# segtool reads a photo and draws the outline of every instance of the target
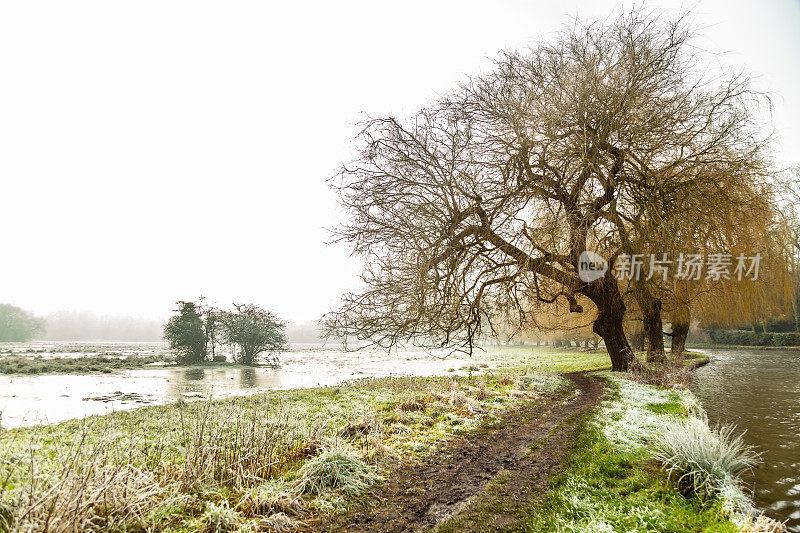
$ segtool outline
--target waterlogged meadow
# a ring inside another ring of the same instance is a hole
[[[33,530],[64,531],[100,531],[147,528],[165,531],[245,531],[296,527],[309,516],[342,511],[401,462],[434,449],[451,436],[472,431],[497,417],[508,408],[565,385],[558,375],[531,371],[425,378],[408,377],[359,380],[340,387],[278,391],[217,401],[180,402],[44,426],[14,429],[0,435],[0,531]]]
[[[552,371],[565,371],[604,368],[608,366],[608,356],[601,350],[592,352],[524,346],[492,347],[476,351],[472,357],[440,351],[405,349],[388,353],[374,350],[344,351],[338,345],[293,344],[288,352],[280,353],[278,365],[251,367],[229,363],[210,363],[180,367],[162,343],[113,343],[99,344],[77,343],[0,344],[0,425],[7,428],[47,423],[194,398],[224,398],[229,396],[255,394],[278,389],[331,386],[357,378],[418,375],[429,376],[467,375],[498,368],[515,368],[525,364]]]

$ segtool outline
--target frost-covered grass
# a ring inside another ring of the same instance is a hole
[[[686,391],[666,390],[638,383],[607,373],[611,391],[593,415],[584,422],[575,441],[567,470],[555,484],[547,504],[534,512],[537,518],[527,530],[536,531],[592,532],[643,531],[781,531],[780,525],[754,513],[750,500],[736,482],[736,476],[754,462],[755,456],[730,429],[716,430],[709,428],[702,409],[692,394]],[[709,486],[711,491],[687,490],[686,482],[693,486]],[[751,529],[758,519],[760,529]]]
[[[687,497],[658,463],[653,461],[647,445],[668,424],[683,420],[701,411],[693,396],[687,392],[660,389],[623,379],[613,373],[601,374],[609,383],[604,402],[579,422],[563,473],[550,481],[550,489],[546,497],[529,503],[523,503],[487,498],[469,512],[472,530],[493,530],[497,515],[504,516],[505,531],[613,533],[622,532],[695,532],[702,531],[729,532],[740,531],[741,524],[732,522],[722,499]],[[446,524],[442,531],[461,531],[463,524],[455,520]],[[747,497],[741,491],[737,497]]]
[[[666,390],[645,385],[606,373],[604,377],[612,383],[616,391],[615,395],[603,401],[593,423],[599,427],[604,435],[612,444],[621,449],[634,449],[645,446],[654,435],[661,430],[665,423],[677,416],[688,415],[701,408],[689,391]]]
[[[560,377],[525,371],[508,371],[469,376],[389,378],[357,381],[340,387],[281,391],[223,400],[155,406],[53,425],[10,430],[0,434],[0,530],[114,530],[215,531],[286,528],[311,514],[343,510],[402,459],[436,449],[445,439],[497,421],[504,410],[564,385]]]
[[[530,365],[540,370],[555,372],[568,372],[610,369],[611,364],[607,351],[603,349],[589,350],[574,347],[570,348],[564,348],[525,346],[488,346],[484,348],[490,354],[502,356],[501,360],[506,367],[518,367],[522,365]]]
[[[694,417],[668,423],[652,440],[653,455],[676,480],[679,486],[698,496],[718,496],[731,493],[725,489],[732,485],[736,487],[739,474],[753,467],[758,462],[758,456],[751,447],[745,444],[741,434],[737,435],[733,427],[710,428],[706,420]]]
[[[294,488],[298,494],[310,494],[319,496],[331,491],[336,490],[347,496],[360,496],[381,479],[375,466],[369,465],[353,451],[345,448],[333,448],[325,451],[307,461],[298,472],[298,477]]]

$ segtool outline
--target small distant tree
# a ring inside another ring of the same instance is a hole
[[[176,352],[178,361],[182,363],[199,363],[206,359],[208,348],[208,338],[205,321],[200,306],[194,302],[179,301],[175,316],[171,317],[164,328],[164,337],[171,349]]]
[[[253,365],[258,355],[266,351],[273,352],[286,350],[287,340],[284,332],[285,324],[279,320],[275,314],[254,304],[234,304],[234,311],[221,313],[219,318],[221,333],[226,342],[237,347],[239,351],[234,354],[235,361],[246,365]]]
[[[45,329],[43,320],[34,316],[21,308],[7,304],[0,304],[0,342],[25,342],[29,341],[36,336],[44,333]]]

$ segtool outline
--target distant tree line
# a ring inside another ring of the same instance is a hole
[[[761,323],[755,323],[748,327],[740,327],[736,329],[725,329],[715,326],[708,328],[708,334],[711,341],[716,344],[744,346],[800,346],[800,332],[798,332],[795,317],[771,317]]]
[[[57,341],[111,341],[134,342],[157,342],[162,340],[163,328],[163,322],[159,320],[120,315],[99,315],[89,311],[59,311],[44,317],[46,329],[43,339]]]
[[[234,361],[246,365],[254,365],[261,354],[268,352],[272,357],[277,352],[285,350],[288,344],[285,332],[285,324],[273,313],[253,304],[234,304],[232,310],[221,310],[209,305],[201,298],[198,302],[186,301],[177,302],[178,307],[164,328],[164,337],[170,348],[176,352],[178,361],[182,363],[201,363],[215,358],[217,344],[231,345]]]
[[[38,336],[44,335],[45,330],[45,325],[43,320],[20,308],[9,304],[0,304],[0,342],[27,342]]]

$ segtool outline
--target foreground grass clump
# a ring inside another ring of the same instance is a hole
[[[730,493],[729,487],[737,484],[738,475],[752,467],[758,462],[758,456],[751,447],[745,444],[741,435],[735,435],[733,427],[710,428],[705,420],[692,417],[684,420],[677,420],[665,426],[663,430],[653,437],[651,446],[654,458],[659,461],[670,475],[675,477],[678,486],[699,497],[710,496],[724,496]]]
[[[298,493],[320,496],[333,489],[341,491],[345,496],[357,496],[363,494],[374,484],[381,479],[377,472],[375,467],[367,464],[352,451],[340,448],[325,451],[306,462],[298,472],[298,482],[294,487]]]
[[[0,530],[95,531],[123,530],[204,531],[290,530],[309,515],[342,511],[402,458],[435,449],[444,439],[496,420],[505,409],[563,385],[561,377],[519,372],[431,378],[391,378],[359,381],[333,388],[278,391],[223,400],[155,406],[47,426],[8,430],[0,436]],[[515,383],[525,383],[526,391],[516,390]]]

